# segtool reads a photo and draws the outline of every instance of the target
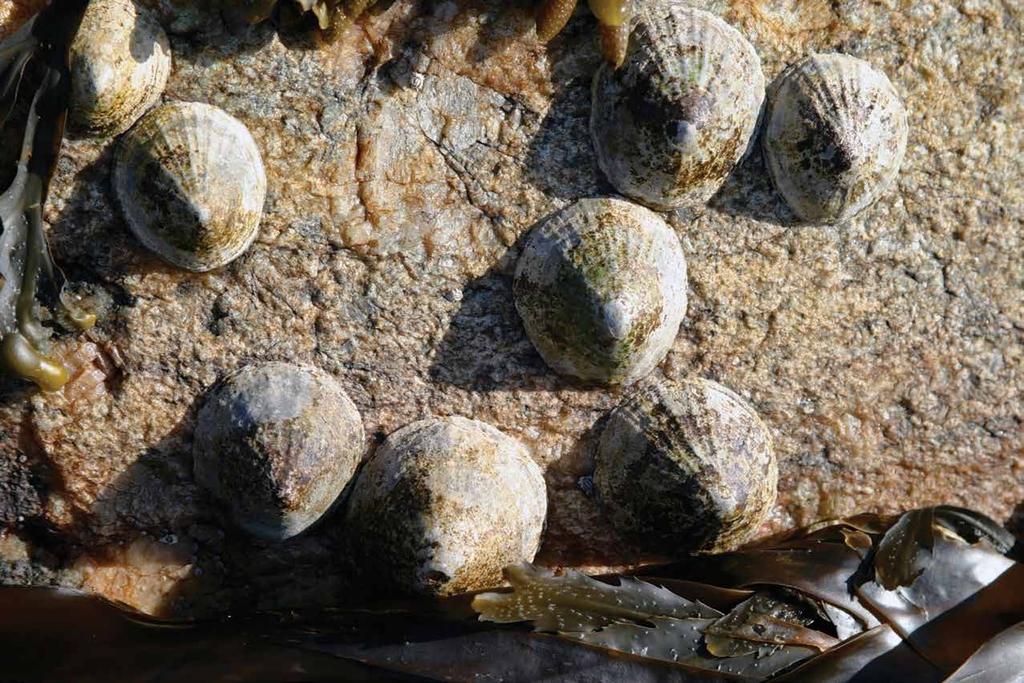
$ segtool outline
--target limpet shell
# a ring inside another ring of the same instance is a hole
[[[639,547],[655,554],[670,555],[691,551],[721,551],[742,542],[765,521],[776,499],[778,473],[769,430],[750,406],[730,389],[707,379],[653,383],[634,393],[612,411],[599,439],[594,480],[599,501],[615,527]]]
[[[139,241],[171,264],[192,271],[206,271],[226,265],[244,252],[257,237],[266,191],[266,178],[259,150],[252,136],[243,124],[220,109],[206,104],[188,102],[164,105],[146,115],[122,140],[116,155],[113,176],[113,186],[128,225]]]
[[[460,417],[422,419],[391,434],[361,471],[352,491],[344,524],[357,545],[355,552],[367,576],[386,589],[408,594],[447,595],[499,585],[502,581],[502,569],[509,564],[532,560],[539,546],[546,513],[546,489],[541,470],[521,443],[488,424]]]
[[[365,446],[360,413],[339,384],[327,373],[314,367],[278,362],[269,362],[244,367],[215,388],[199,412],[194,437],[194,471],[197,482],[221,502],[236,525],[255,536],[270,540],[283,540],[304,531],[331,507],[355,472]]]
[[[618,69],[606,64],[598,70],[593,83],[590,131],[600,167],[613,186],[624,195],[652,207],[666,210],[708,201],[749,148],[764,99],[764,78],[755,49],[739,32],[714,15],[670,0],[645,3],[638,13],[623,66]]]
[[[158,22],[146,9],[138,6],[131,0],[92,0],[86,10],[69,52],[71,83],[69,114],[71,129],[81,133],[97,136],[114,136],[128,129],[148,110],[159,102],[171,70],[171,51],[167,36]]]
[[[549,366],[557,372],[587,381],[611,384],[628,384],[644,376],[662,361],[672,345],[686,311],[687,299],[686,262],[678,237],[658,215],[645,208],[619,199],[583,199],[551,216],[534,228],[518,260],[513,287],[515,303],[531,341]]]
[[[865,61],[843,54],[815,54],[788,68],[779,78],[772,90],[763,142],[767,165],[776,188],[799,217],[811,223],[840,223],[848,220],[874,202],[894,181],[903,160],[908,134],[907,112],[898,94],[888,78]]]

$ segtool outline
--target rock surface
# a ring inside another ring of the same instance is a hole
[[[164,99],[205,101],[223,108],[249,126],[263,154],[270,186],[260,236],[248,253],[221,271],[192,275],[163,264],[130,237],[109,187],[111,145],[78,139],[65,145],[46,215],[55,258],[71,279],[91,285],[104,315],[92,339],[60,338],[80,377],[62,396],[44,396],[4,378],[0,386],[0,580],[80,585],[153,612],[184,615],[343,601],[352,589],[343,529],[327,520],[316,533],[266,546],[230,530],[193,482],[190,451],[196,412],[216,379],[250,361],[308,362],[335,375],[365,417],[368,454],[384,435],[426,415],[467,415],[490,423],[528,445],[546,473],[550,515],[539,560],[553,566],[616,567],[647,559],[611,530],[586,486],[599,420],[622,396],[615,391],[582,389],[548,370],[525,336],[511,300],[511,275],[522,237],[540,218],[578,198],[611,193],[596,165],[587,132],[591,75],[599,64],[593,18],[582,11],[547,49],[534,40],[530,4],[475,0],[433,3],[400,0],[356,25],[336,44],[313,50],[303,37],[265,25],[235,36],[199,13],[162,8],[176,62]],[[945,502],[969,506],[1003,520],[1024,500],[1024,128],[1024,12],[1018,3],[984,0],[913,3],[720,1],[702,4],[738,28],[756,46],[769,81],[806,52],[840,50],[866,59],[887,74],[908,105],[911,140],[896,188],[845,227],[799,226],[771,187],[759,151],[740,166],[705,210],[665,214],[682,241],[689,265],[690,305],[675,346],[657,372],[672,379],[695,375],[720,381],[750,401],[772,430],[780,463],[779,500],[763,535],[824,517]],[[0,16],[5,31],[21,9]]]

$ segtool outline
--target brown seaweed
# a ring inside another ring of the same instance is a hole
[[[20,133],[21,144],[9,158],[1,158],[6,185],[0,196],[0,355],[4,369],[16,376],[34,381],[45,390],[58,390],[69,378],[61,362],[46,352],[51,329],[42,321],[49,316],[81,328],[88,328],[96,318],[78,307],[64,287],[64,277],[54,263],[47,246],[43,225],[43,209],[63,138],[69,90],[68,49],[86,5],[85,0],[56,0],[0,44],[0,119],[5,129]]]
[[[306,21],[315,25],[329,38],[336,38],[349,26],[378,4],[378,0],[250,0],[216,0],[225,16],[234,22],[254,24],[276,15],[279,23],[287,25]],[[589,7],[598,21],[602,54],[611,65],[618,67],[625,61],[635,5],[642,0],[588,0]],[[539,0],[535,15],[537,40],[547,43],[561,32],[571,17],[577,5],[577,0]]]
[[[1023,637],[1013,626],[1024,621],[1024,567],[1016,562],[1017,546],[1011,535],[989,519],[970,510],[941,506],[910,511],[894,519],[861,516],[801,531],[775,546],[700,557],[642,571],[644,582],[667,584],[665,578],[704,581],[723,588],[756,589],[758,591],[713,622],[675,629],[675,643],[667,637],[661,615],[649,620],[656,628],[641,632],[629,642],[602,633],[623,628],[616,623],[592,632],[559,631],[560,636],[658,658],[668,647],[685,648],[688,652],[705,653],[708,662],[721,665],[710,670],[727,670],[764,680],[783,672],[785,680],[942,680],[964,666],[966,671],[1000,671],[1000,659],[991,649],[1015,646]],[[551,627],[547,618],[557,605],[569,602],[565,595],[559,595],[558,577],[546,578],[549,608],[536,614],[522,613],[536,627]],[[491,618],[496,597],[477,598],[483,620]],[[573,595],[581,584],[577,576],[566,576],[560,593]],[[776,650],[760,651],[759,667],[736,659],[775,645]],[[806,648],[794,668],[794,661],[781,661],[793,648]],[[988,676],[979,680],[1013,680]],[[690,597],[684,585],[680,597]]]
[[[776,544],[647,568],[638,576],[589,577],[573,571],[558,575],[524,565],[509,568],[512,590],[447,599],[303,613],[239,615],[217,621],[183,624],[162,622],[84,594],[52,589],[0,588],[0,643],[5,655],[4,675],[20,681],[194,680],[283,681],[414,680],[566,680],[691,681],[699,680],[788,681],[1012,681],[1024,667],[1024,567],[1016,561],[1015,539],[988,518],[960,508],[937,507],[896,517],[859,516],[803,530]],[[898,558],[908,582],[887,590],[877,577],[878,565]]]

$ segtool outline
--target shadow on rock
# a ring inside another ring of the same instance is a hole
[[[753,148],[747,156],[730,174],[721,188],[709,202],[710,207],[734,217],[751,219],[785,227],[794,227],[802,224],[775,189],[766,166],[759,137],[753,143]]]
[[[592,425],[571,448],[549,466],[546,473],[549,501],[547,524],[542,546],[536,559],[539,564],[550,566],[620,566],[637,565],[664,560],[663,557],[642,552],[614,529],[601,507],[593,482],[596,455],[601,435],[607,422],[609,411],[603,411]]]
[[[589,121],[591,106],[591,76],[600,63],[595,54],[594,60],[565,57],[556,63],[552,80],[557,89],[550,106],[537,131],[530,141],[526,159],[526,177],[535,187],[549,196],[570,200],[611,194],[615,191],[600,171],[590,138]]]
[[[449,327],[435,353],[428,373],[432,381],[476,391],[490,391],[506,389],[521,389],[547,391],[558,389],[562,382],[546,365],[528,338],[515,308],[512,292],[512,266],[492,268],[485,274],[468,282],[462,291],[459,309],[452,317]],[[517,249],[509,253],[519,255]]]
[[[130,271],[136,249],[140,248],[128,230],[110,188],[110,175],[115,144],[108,144],[97,159],[76,174],[74,187],[49,231],[49,243],[54,253],[55,261],[60,264],[69,282],[110,287],[115,300],[129,297],[117,282]]]

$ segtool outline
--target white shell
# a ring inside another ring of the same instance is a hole
[[[637,16],[624,65],[619,70],[604,64],[594,78],[590,129],[599,165],[613,186],[624,195],[657,209],[669,209],[706,202],[720,187],[729,173],[748,150],[764,99],[764,79],[758,56],[751,44],[733,28],[711,13],[687,7],[677,0],[645,2]]]
[[[175,103],[162,106],[146,115],[122,140],[115,159],[113,186],[129,227],[142,243],[167,261],[184,269],[201,272],[220,267],[234,260],[249,247],[257,235],[266,192],[266,178],[259,150],[249,131],[242,123],[216,107],[199,103]]]
[[[388,590],[421,595],[447,595],[495,586],[502,582],[502,571],[507,565],[532,560],[539,547],[547,509],[545,484],[542,472],[523,445],[490,425],[462,417],[430,418],[407,425],[389,436],[359,474],[352,491],[345,520],[346,530],[351,534],[357,557],[371,581]]]
[[[658,215],[640,206],[618,199],[584,199],[553,215],[534,228],[517,263],[514,284],[515,303],[531,341],[552,370],[585,380],[609,384],[628,384],[646,375],[664,358],[674,341],[687,306],[686,263],[678,237]]]
[[[364,438],[360,414],[344,390],[331,375],[315,367],[279,362],[248,365],[230,376],[213,390],[198,414],[193,447],[194,472],[197,482],[221,502],[236,525],[255,536],[270,540],[284,540],[304,531],[327,512],[354,474],[362,456]]]
[[[749,404],[729,389],[708,379],[653,383],[630,396],[612,412],[601,435],[597,453],[594,480],[598,498],[616,528],[633,543],[649,552],[670,556],[685,552],[729,549],[744,540],[765,521],[776,500],[778,470],[770,432]]]
[[[99,136],[114,136],[128,129],[148,110],[159,102],[171,70],[171,52],[167,36],[155,18],[144,8],[138,6],[131,0],[91,0],[70,49],[71,88],[69,114],[71,127],[78,132]]]
[[[907,112],[899,96],[889,79],[865,61],[843,54],[815,54],[790,67],[780,77],[772,91],[763,143],[767,165],[775,186],[796,214],[805,221],[817,223],[842,223],[874,202],[894,181],[903,160],[908,134]]]

